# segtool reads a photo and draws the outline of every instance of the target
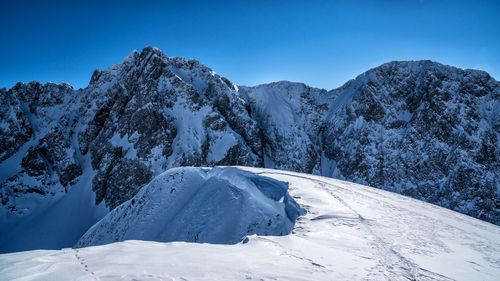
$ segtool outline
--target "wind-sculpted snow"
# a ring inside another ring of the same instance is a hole
[[[231,217],[236,226],[245,226],[242,213],[250,213],[248,207],[225,213],[235,206],[242,206],[244,194],[256,200],[252,213],[263,219],[269,217],[272,221],[271,227],[280,222],[274,219],[276,212],[286,217],[285,200],[279,204],[287,183],[289,195],[308,212],[298,217],[289,235],[278,236],[249,235],[244,242],[230,245],[224,244],[177,242],[159,242],[131,240],[98,246],[48,251],[33,251],[0,255],[0,280],[252,280],[437,280],[497,280],[500,275],[500,227],[434,205],[382,190],[324,177],[277,170],[241,167],[228,169],[175,169],[161,175],[134,197],[134,205],[129,201],[119,207],[87,233],[102,233],[111,238],[124,236],[115,236],[113,227],[123,231],[132,230],[139,235],[143,226],[145,231],[164,229],[165,225],[174,226],[170,212],[179,207],[175,200],[185,203],[186,209],[181,209],[176,224],[189,217],[196,221],[184,220],[187,230],[194,230],[186,237],[187,231],[174,227],[172,235],[192,241],[199,230],[199,242],[209,229],[216,230],[209,223],[225,226]],[[199,216],[208,209],[191,209],[201,199],[214,208],[209,212],[220,216]],[[229,206],[212,204],[220,199],[234,201]],[[258,229],[265,232],[268,227],[265,219]],[[107,233],[104,222],[120,224],[110,225]],[[191,196],[189,190],[195,191],[201,195]],[[142,211],[138,199],[144,199]],[[94,241],[107,242],[94,236]],[[195,229],[194,222],[201,227]],[[218,188],[209,185],[217,183]],[[158,231],[162,236],[167,232]],[[104,232],[95,232],[96,228]]]
[[[91,246],[126,240],[147,240],[164,242],[177,241],[202,242],[224,244],[235,244],[248,235],[287,235],[291,230],[297,217],[304,212],[287,193],[287,183],[260,176],[233,168],[214,168],[210,170],[198,168],[173,168],[155,178],[130,200],[117,207],[88,231],[77,243],[77,247]]]

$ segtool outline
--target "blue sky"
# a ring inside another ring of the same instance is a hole
[[[236,84],[251,85],[281,80],[299,81],[317,87],[331,89],[339,86],[366,70],[388,61],[427,59],[464,68],[484,69],[499,81],[500,77],[500,1],[383,0],[379,1],[86,1],[18,1],[0,0],[0,86],[9,88],[19,81],[67,82],[77,88],[86,86],[94,69],[102,69],[119,62],[134,49],[141,50],[146,44],[158,47],[169,56],[180,56],[197,59]]]

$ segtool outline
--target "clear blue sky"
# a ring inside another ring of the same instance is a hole
[[[134,49],[140,50],[147,45],[157,46],[168,55],[195,58],[237,84],[250,85],[280,80],[300,81],[312,86],[330,89],[337,87],[364,71],[388,61],[428,59],[465,68],[484,69],[499,81],[500,75],[500,1],[385,0],[381,1],[140,1],[42,1],[0,0],[0,87],[11,88],[17,81],[68,82],[76,88],[87,86],[94,68],[104,68],[119,62]]]

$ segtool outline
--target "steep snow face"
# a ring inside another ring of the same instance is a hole
[[[242,194],[246,192],[260,192],[265,195],[254,196],[274,205],[257,208],[261,210],[273,210],[276,202],[257,186],[269,186],[267,182],[287,183],[290,196],[308,212],[298,218],[290,234],[282,236],[248,235],[248,242],[231,245],[179,242],[162,243],[147,241],[127,241],[100,246],[54,251],[34,251],[0,255],[0,280],[90,280],[181,280],[366,280],[497,280],[500,273],[500,227],[430,204],[393,193],[356,184],[323,177],[276,170],[241,167],[237,169],[189,170],[176,169],[160,176],[157,181],[168,175],[165,183],[156,181],[135,197],[157,203],[174,196],[184,202],[188,195],[184,189],[197,188],[202,181],[206,184],[197,191],[207,187],[207,183],[216,178],[224,186],[222,194],[230,194],[224,189],[233,184],[246,188],[231,194]],[[134,215],[136,211],[143,215],[143,220],[136,218],[136,223],[144,225],[156,214],[166,219],[157,221],[158,228],[171,223],[168,219],[169,211],[162,214],[158,210],[163,205],[149,205],[155,212],[150,215],[136,203],[127,202],[124,209],[114,215]],[[240,211],[223,215],[226,221],[232,217],[240,218]],[[266,184],[254,183],[252,179],[266,179]],[[177,189],[170,194],[171,184],[176,184]],[[132,224],[125,229],[141,230]],[[183,182],[180,174],[174,174],[181,171],[185,172]],[[283,212],[282,204],[278,209],[273,211]],[[204,226],[204,220],[198,219],[199,224]],[[214,206],[217,211],[225,206]],[[231,195],[225,199],[237,200]],[[212,207],[210,197],[205,197]],[[164,206],[168,211],[173,210],[168,206]],[[186,222],[187,228],[193,225]],[[152,197],[145,196],[151,192]]]
[[[174,168],[156,177],[130,200],[117,207],[82,236],[75,247],[91,246],[133,239],[138,240],[149,240],[165,242],[176,241],[203,242],[225,244],[237,243],[248,235],[285,235],[290,232],[298,216],[304,212],[287,193],[287,183],[260,176],[233,168],[215,168],[211,169],[189,168]]]
[[[48,83],[44,85],[37,82],[31,82],[27,84],[19,83],[9,91],[1,90],[2,104],[0,111],[3,117],[0,122],[0,157],[4,159],[0,164],[0,196],[2,205],[0,207],[0,252],[6,252],[36,249],[51,249],[70,246],[91,226],[109,211],[102,205],[96,205],[90,182],[95,174],[90,164],[90,155],[81,155],[76,136],[81,128],[80,115],[82,92],[73,90],[69,85]]]
[[[43,85],[37,82],[31,82],[27,84],[19,83],[8,91],[1,90],[2,100],[1,113],[3,118],[0,122],[0,181],[0,195],[2,203],[0,210],[0,225],[13,218],[30,214],[46,197],[61,196],[66,193],[69,187],[77,183],[83,172],[72,139],[74,132],[72,126],[77,118],[78,100],[81,93],[73,90],[67,83],[58,85],[50,83]]]
[[[309,87],[301,83],[283,81],[254,87],[239,87],[239,91],[245,96],[251,106],[252,118],[256,120],[263,131],[264,137],[263,141],[264,147],[264,162],[266,167],[318,174],[320,166],[320,151],[318,135],[321,131],[322,117],[327,111],[328,106],[333,100],[335,94],[326,91]]]
[[[95,205],[95,196],[91,186],[91,180],[95,173],[91,170],[90,157],[87,155],[79,158],[82,164],[83,173],[76,184],[71,187],[68,191],[51,196],[47,194],[43,196],[37,193],[31,196],[27,194],[18,195],[17,201],[20,207],[29,207],[30,215],[19,215],[15,213],[1,212],[0,235],[0,253],[31,250],[36,249],[59,249],[63,247],[70,247],[94,224],[110,211],[102,204]]]

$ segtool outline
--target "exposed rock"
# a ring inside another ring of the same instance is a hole
[[[500,166],[497,160],[500,152],[498,148],[498,121],[500,93],[500,84],[484,72],[455,68],[428,61],[412,62],[391,62],[366,72],[342,88],[334,91],[339,91],[339,97],[334,103],[332,118],[325,120],[327,128],[322,135],[324,156],[334,164],[329,171],[322,170],[324,175],[341,178],[401,193],[465,213],[498,224],[500,219],[498,207],[500,202],[498,195]]]
[[[454,68],[429,61],[391,62],[368,71],[335,90],[329,91],[312,88],[300,83],[280,82],[252,87],[237,86],[197,61],[168,57],[156,48],[146,47],[141,53],[134,51],[121,63],[104,70],[95,70],[88,87],[76,91],[66,84],[19,83],[10,90],[0,89],[0,165],[7,167],[1,174],[0,189],[1,202],[7,211],[23,215],[29,214],[41,197],[64,194],[84,178],[89,178],[96,195],[96,203],[104,202],[110,210],[129,199],[155,176],[172,167],[190,166],[239,165],[266,167],[318,174],[340,178],[398,192],[456,210],[500,225],[499,200],[499,185],[500,84],[484,72]],[[89,159],[91,165],[84,166],[82,158]]]

